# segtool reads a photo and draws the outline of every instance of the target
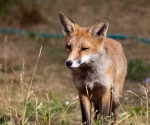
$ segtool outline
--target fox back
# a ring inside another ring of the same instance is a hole
[[[66,39],[66,43],[65,47],[68,54],[68,57],[65,63],[71,69],[75,85],[79,93],[79,97],[80,101],[82,117],[82,122],[88,125],[91,121],[91,112],[92,102],[95,110],[95,115],[94,120],[98,120],[101,115],[104,119],[106,122],[108,117],[112,111],[114,115],[114,121],[116,122],[118,118],[118,107],[120,103],[123,90],[127,67],[126,60],[123,50],[122,46],[116,41],[112,39],[106,38],[107,34],[108,26],[108,20],[104,19],[99,20],[96,24],[91,27],[85,28],[78,25],[71,20],[62,13],[59,13],[60,23],[61,23],[62,31]]]

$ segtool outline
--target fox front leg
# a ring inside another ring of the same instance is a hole
[[[91,102],[88,96],[80,93],[79,96],[81,109],[82,117],[82,123],[85,125],[90,125],[91,119]]]
[[[100,112],[100,114],[104,119],[105,123],[107,121],[110,114],[110,105],[111,101],[110,103],[111,99],[111,92],[109,91],[105,91],[105,92],[102,97],[100,101],[100,107],[99,105],[100,110],[99,108]]]
[[[118,120],[118,107],[120,106],[115,106],[117,107],[113,107],[112,110],[112,111],[114,115],[114,122],[115,124]]]

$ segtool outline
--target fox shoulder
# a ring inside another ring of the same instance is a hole
[[[115,40],[110,38],[106,38],[104,44],[105,47],[111,48],[114,52],[123,53],[123,48],[121,44]]]

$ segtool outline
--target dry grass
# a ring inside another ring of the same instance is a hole
[[[75,87],[74,87],[70,72],[64,65],[66,55],[63,46],[64,46],[62,40],[56,42],[55,40],[47,40],[46,43],[44,39],[42,39],[37,37],[33,39],[25,37],[21,40],[23,40],[21,45],[19,36],[8,36],[7,41],[5,36],[4,44],[1,48],[1,58],[4,62],[1,69],[1,86],[0,90],[1,98],[1,104],[0,109],[1,115],[1,119],[10,119],[10,122],[14,123],[19,121],[23,124],[61,124],[80,124],[81,118],[80,109],[79,105],[78,98],[74,98],[78,95],[77,94]],[[149,111],[148,103],[149,101],[147,89],[143,87],[144,86],[139,87],[139,83],[127,81],[125,87],[125,93],[129,93],[124,97],[120,110],[120,124],[130,124],[128,123],[137,124],[147,124],[146,120],[147,120],[148,114],[146,115],[147,110]],[[42,41],[38,44],[32,41],[39,41],[39,39]],[[40,49],[42,43],[43,45],[42,50]],[[144,47],[147,47],[146,43]],[[76,123],[73,122],[76,121]]]

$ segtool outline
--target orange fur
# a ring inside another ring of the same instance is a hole
[[[68,54],[68,59],[67,57],[66,65],[71,69],[75,85],[78,90],[79,94],[81,108],[82,116],[82,122],[89,125],[91,121],[91,108],[93,103],[95,110],[95,121],[100,117],[98,116],[103,116],[105,121],[112,111],[114,114],[114,120],[117,121],[118,119],[118,106],[119,106],[123,90],[127,67],[126,60],[123,50],[122,46],[116,41],[112,39],[106,38],[107,34],[108,25],[108,21],[106,19],[102,19],[93,26],[88,28],[81,27],[75,23],[63,14],[59,13],[60,20],[62,28],[63,33],[66,39],[66,50]]]

